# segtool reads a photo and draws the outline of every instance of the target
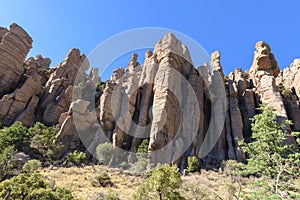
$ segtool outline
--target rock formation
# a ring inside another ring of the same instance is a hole
[[[26,56],[32,46],[32,39],[21,27],[14,23],[10,26],[10,30],[3,28],[0,29],[0,88],[0,98],[6,92],[11,92],[14,88],[14,87],[21,77],[24,71],[23,63]]]
[[[250,74],[253,79],[254,84],[257,90],[257,92],[260,98],[261,102],[273,107],[275,110],[275,112],[278,116],[279,122],[283,122],[283,121],[288,119],[286,111],[284,105],[283,100],[280,94],[278,87],[276,86],[275,79],[278,75],[280,71],[279,67],[276,60],[274,56],[271,52],[270,46],[264,42],[261,41],[256,43],[256,50],[254,53],[254,60],[252,65],[250,69]]]
[[[0,114],[0,119],[4,125],[9,126],[16,120],[24,123],[22,124],[29,127],[33,125],[35,117],[34,116],[34,111],[38,103],[39,98],[37,96],[41,90],[41,77],[35,74],[27,78],[27,79],[21,88],[17,89],[12,93],[3,96],[3,97],[0,101],[0,105],[1,109]]]
[[[35,58],[31,57],[24,61],[33,41],[28,34],[16,24],[12,24],[10,30],[0,27],[0,120],[2,124],[8,126],[17,121],[21,121],[25,126],[29,127],[39,120],[47,125],[57,125],[56,139],[63,144],[63,148],[57,157],[61,157],[74,150],[83,146],[93,155],[98,144],[107,141],[111,142],[120,149],[135,153],[143,139],[149,139],[148,149],[153,162],[163,162],[174,163],[184,169],[188,156],[194,155],[201,159],[204,167],[214,167],[224,159],[235,159],[241,161],[245,160],[245,155],[239,146],[239,140],[251,141],[251,118],[255,115],[260,104],[265,103],[274,108],[280,122],[289,118],[294,124],[286,127],[287,133],[291,131],[300,131],[300,109],[299,105],[300,89],[300,59],[295,59],[289,67],[281,71],[269,45],[261,41],[256,44],[255,49],[253,63],[250,70],[243,72],[240,67],[226,77],[223,72],[221,62],[221,53],[217,51],[212,53],[210,65],[206,64],[200,67],[194,66],[188,48],[179,41],[174,34],[169,33],[155,45],[154,51],[147,51],[143,65],[138,62],[138,55],[134,53],[126,69],[120,67],[115,70],[103,89],[97,69],[92,69],[90,75],[85,74],[89,66],[86,56],[77,49],[72,49],[63,62],[53,68],[49,68],[51,60],[38,54]]]
[[[43,122],[48,125],[52,125],[57,124],[59,119],[60,115],[68,110],[70,105],[72,101],[72,97],[73,87],[76,78],[82,74],[84,74],[87,69],[88,65],[86,60],[86,56],[83,54],[81,55],[79,49],[71,49],[64,61],[54,68],[45,86],[45,90],[40,104],[41,108],[44,110],[43,115]]]

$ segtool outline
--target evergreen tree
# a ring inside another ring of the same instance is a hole
[[[249,143],[241,143],[243,149],[248,155],[246,169],[249,174],[255,174],[267,179],[271,186],[272,193],[280,195],[279,189],[284,188],[300,175],[300,159],[299,144],[290,144],[287,140],[288,137],[286,131],[286,125],[291,124],[291,121],[285,121],[281,124],[277,123],[276,116],[272,107],[267,107],[264,103],[259,109],[261,113],[254,116],[252,126],[252,134],[253,142]],[[293,136],[298,137],[300,133],[292,133]],[[299,139],[297,139],[298,143]]]

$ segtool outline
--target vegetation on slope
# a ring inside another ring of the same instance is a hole
[[[247,161],[243,163],[229,160],[222,165],[219,172],[206,171],[200,170],[199,159],[195,157],[188,157],[188,170],[191,174],[181,176],[177,168],[169,165],[159,165],[153,168],[150,163],[147,147],[149,140],[143,140],[139,148],[135,165],[124,164],[117,170],[103,166],[109,164],[114,149],[108,142],[97,147],[97,154],[101,165],[92,165],[84,167],[83,163],[88,160],[84,153],[77,150],[67,156],[65,160],[73,163],[77,166],[66,168],[52,166],[45,168],[45,162],[55,163],[55,154],[61,146],[55,140],[55,127],[47,127],[40,123],[36,123],[33,128],[25,128],[18,122],[9,127],[0,130],[0,197],[6,199],[53,199],[147,199],[273,199],[300,199],[300,185],[300,168],[299,133],[293,133],[289,136],[286,127],[291,122],[287,121],[278,125],[273,108],[262,105],[259,114],[252,119],[252,139],[250,143],[241,142],[241,146],[247,154]],[[12,162],[17,152],[24,152],[30,156],[30,160],[18,167]],[[138,173],[147,170],[147,173]],[[295,138],[296,143],[292,142]]]

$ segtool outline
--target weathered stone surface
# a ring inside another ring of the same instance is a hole
[[[59,158],[67,153],[69,149],[75,149],[77,148],[73,146],[78,142],[75,141],[79,141],[79,138],[78,131],[81,135],[81,137],[84,137],[83,133],[89,131],[87,130],[92,130],[92,129],[96,124],[97,120],[96,115],[88,110],[88,105],[89,107],[90,102],[79,99],[77,100],[72,102],[70,106],[70,108],[68,112],[62,114],[59,120],[61,124],[58,124],[58,128],[60,130],[58,131],[56,136],[57,140],[63,144],[63,148],[60,152],[58,156]],[[88,134],[92,135],[95,133],[90,133]],[[84,140],[82,142],[85,144]]]
[[[154,85],[154,79],[156,75],[159,65],[157,61],[156,55],[153,55],[152,51],[147,51],[145,55],[145,59],[140,78],[139,83],[139,88],[138,95],[140,96],[139,105],[139,115],[137,123],[137,126],[134,134],[134,138],[131,145],[131,151],[136,152],[138,146],[143,138],[148,138],[150,135],[150,128],[151,127],[147,126],[147,121],[152,120],[149,117],[150,108],[152,105],[152,101],[151,101],[154,93],[153,89]]]
[[[243,140],[244,139],[243,132],[243,125],[242,116],[238,105],[238,101],[237,97],[229,97],[229,111],[231,120],[231,134],[233,139],[236,158],[239,161],[244,161],[245,159],[245,155],[243,151],[241,149],[238,144],[238,142]]]
[[[42,78],[42,85],[45,85],[51,73],[51,71],[49,68],[51,61],[49,58],[44,58],[40,55],[37,55],[35,58],[31,57],[26,60],[25,63],[25,73],[30,76],[34,74],[37,74],[41,76]]]
[[[113,131],[113,143],[115,146],[122,147],[125,137],[129,133],[132,123],[132,118],[135,111],[137,92],[140,74],[141,74],[141,71],[137,72],[138,71],[128,71],[122,78],[118,80],[119,82],[114,89],[114,93],[112,101],[113,105],[112,105],[112,110],[113,116],[116,122],[115,127]]]
[[[98,83],[99,82],[100,82],[99,72],[98,68],[92,68],[91,73],[91,80],[90,80],[94,85]]]
[[[88,62],[78,49],[72,49],[68,54],[65,60],[54,68],[49,68],[51,60],[38,55],[27,59],[23,65],[24,60],[31,46],[32,40],[25,31],[16,24],[12,24],[9,30],[0,27],[0,119],[3,124],[8,126],[16,121],[20,121],[29,128],[36,121],[41,121],[48,125],[57,125],[57,139],[65,145],[58,157],[65,155],[80,146],[78,130],[87,141],[85,148],[93,154],[99,142],[110,141],[120,148],[136,152],[143,138],[149,139],[149,145],[148,149],[154,162],[165,162],[177,164],[183,169],[188,156],[195,155],[202,160],[204,166],[209,167],[225,159],[236,159],[242,162],[246,157],[239,147],[238,142],[244,139],[249,142],[251,135],[251,119],[256,113],[255,109],[263,102],[274,108],[280,122],[287,119],[293,120],[293,125],[287,128],[288,132],[292,129],[300,132],[300,109],[299,105],[300,89],[300,59],[295,59],[289,67],[280,72],[278,65],[269,45],[261,41],[257,43],[252,66],[249,71],[244,72],[239,68],[225,77],[222,69],[220,52],[216,51],[211,54],[212,73],[207,63],[197,69],[194,68],[189,51],[173,34],[169,33],[155,45],[154,52],[146,51],[143,67],[138,61],[138,55],[134,53],[126,69],[120,68],[114,70],[110,79],[106,83],[105,90],[96,92],[96,112],[92,112],[93,102],[86,101],[85,96],[90,92],[87,88],[93,88],[100,80],[97,69],[92,69],[90,75],[84,74],[88,67]]]
[[[298,58],[299,59],[294,59],[293,63],[290,64],[290,67],[284,69],[279,75],[276,79],[276,84],[278,87],[282,95],[283,100],[284,98],[284,103],[287,113],[289,119],[292,120],[292,128],[295,132],[300,130],[300,120],[299,116],[300,112],[299,102],[300,88],[299,84],[300,76],[299,70],[300,68],[300,59]]]
[[[140,71],[141,69],[140,63],[137,61],[138,57],[138,54],[134,53],[133,52],[132,57],[129,63],[128,64],[128,71]]]
[[[271,53],[271,49],[269,45],[266,42],[260,41],[256,43],[256,50],[254,53],[254,58],[253,63],[250,69],[250,74],[253,76],[259,76],[259,74],[257,73],[263,72],[272,76],[277,77],[280,71],[279,67],[274,55]]]
[[[74,112],[76,112],[80,114],[84,114],[87,109],[87,108],[90,103],[88,101],[84,101],[84,100],[79,99],[77,100],[72,102],[70,106],[69,112],[70,114]]]
[[[1,41],[3,36],[8,32],[9,32],[9,30],[3,27],[0,27],[0,43]]]
[[[201,106],[197,101],[201,96],[201,94],[197,97],[193,88],[201,85],[201,81],[197,72],[193,67],[188,50],[173,34],[169,33],[155,45],[155,53],[158,59],[159,67],[154,80],[154,92],[152,112],[153,117],[151,127],[149,147],[150,152],[159,150],[152,159],[156,162],[167,162],[176,164],[179,166],[181,165],[180,160],[184,161],[185,157],[179,156],[185,153],[187,145],[191,147],[193,146],[192,142],[203,139],[198,134],[198,127],[200,123],[198,120],[200,117],[199,107]],[[194,154],[198,147],[195,144],[194,149]],[[191,116],[194,116],[194,122]],[[189,151],[191,154],[191,149]]]
[[[284,103],[288,116],[288,117],[292,122],[293,124],[291,125],[293,130],[296,131],[300,131],[300,117],[299,119],[300,114],[300,110],[299,101],[298,97],[294,94],[290,94],[290,95],[284,97]]]
[[[199,109],[199,121],[197,134],[192,144],[194,153],[195,156],[199,152],[204,139],[204,117],[205,119],[204,112],[204,94],[205,82],[203,78],[196,69],[192,68],[191,71],[191,72],[188,77],[188,80],[192,87],[194,91],[197,98]]]
[[[19,80],[22,75],[24,71],[23,62],[27,54],[32,46],[32,40],[30,36],[21,27],[14,23],[10,27],[9,32],[7,29],[1,28],[0,33],[0,42],[1,40],[0,47],[0,98],[5,92],[9,92]]]
[[[107,81],[106,84],[106,86],[100,98],[100,106],[99,104],[100,114],[99,119],[103,126],[104,130],[105,133],[107,134],[114,129],[114,119],[112,109],[112,93],[115,86],[115,85],[116,84],[111,81]]]
[[[278,122],[282,122],[287,119],[288,119],[284,104],[278,88],[275,83],[275,77],[277,77],[280,71],[276,60],[274,56],[271,52],[270,46],[264,42],[258,42],[256,45],[256,50],[254,54],[254,60],[250,70],[251,75],[253,78],[257,90],[256,90],[259,96],[261,101],[274,108],[275,112],[278,116]]]
[[[71,103],[72,99],[73,86],[69,86],[66,90],[62,90],[59,94],[58,96],[53,96],[56,97],[53,101],[48,102],[48,103],[44,111],[43,117],[44,121],[44,123],[48,125],[52,125],[57,124],[59,119],[60,115],[68,110]]]
[[[32,127],[34,125],[35,119],[35,108],[37,107],[39,100],[39,96],[38,98],[35,94],[31,99],[28,105],[24,111],[17,117],[15,121],[18,121],[22,122],[23,126],[28,127]]]
[[[84,54],[80,54],[80,51],[77,49],[71,49],[64,61],[59,65],[54,68],[52,73],[51,73],[46,85],[45,91],[40,104],[41,107],[44,111],[43,115],[43,119],[44,123],[48,125],[52,125],[57,124],[59,119],[60,115],[68,110],[70,105],[72,101],[73,87],[74,82],[75,84],[75,79],[84,76],[85,71],[88,69],[88,63]]]
[[[169,33],[165,35],[165,37],[161,40],[159,40],[155,46],[155,48],[154,50],[157,55],[157,58],[160,63],[162,59],[170,54],[174,54],[185,59],[188,63],[193,64],[191,59],[189,51],[187,47],[183,45],[181,41],[177,39],[173,33]]]
[[[125,69],[123,68],[118,68],[114,70],[112,75],[110,79],[111,81],[115,82],[122,77],[125,73]]]
[[[211,63],[212,69],[211,82],[209,86],[210,93],[211,107],[211,116],[210,129],[208,129],[208,133],[206,135],[207,138],[205,142],[200,151],[200,155],[204,156],[207,153],[202,153],[207,151],[206,148],[210,148],[212,149],[208,156],[207,155],[207,160],[213,159],[214,160],[222,160],[226,159],[227,155],[227,147],[225,127],[227,106],[226,99],[226,92],[224,83],[224,75],[222,70],[222,66],[220,60],[221,56],[219,51],[216,51],[211,54]],[[217,133],[219,137],[217,141],[214,145],[216,135]]]
[[[24,122],[24,125],[29,126],[34,122],[35,118],[34,114],[34,110],[37,105],[39,99],[35,96],[40,93],[41,89],[41,77],[38,75],[32,75],[26,80],[22,87],[18,89],[14,92],[8,95],[6,95],[0,100],[0,104],[1,108],[5,108],[0,110],[0,119],[4,125],[8,126],[12,124],[16,119],[20,119],[20,121]],[[24,115],[29,118],[24,121]]]

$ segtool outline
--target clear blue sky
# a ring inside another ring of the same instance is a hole
[[[300,57],[300,0],[280,1],[272,0],[260,1],[256,0],[246,1],[237,0],[233,1],[216,0],[212,1],[203,0],[154,1],[116,1],[112,0],[106,1],[68,1],[57,0],[33,1],[11,0],[1,2],[0,13],[0,26],[7,27],[14,22],[18,23],[30,34],[34,41],[30,56],[38,54],[52,58],[52,66],[61,62],[71,48],[79,48],[82,52],[87,54],[101,42],[113,35],[129,29],[145,27],[162,27],[176,30],[190,36],[203,46],[210,53],[216,50],[220,50],[222,55],[221,61],[226,74],[241,66],[244,70],[249,68],[252,62],[255,43],[260,40],[264,40],[270,44],[281,68],[287,67],[296,57]]]

